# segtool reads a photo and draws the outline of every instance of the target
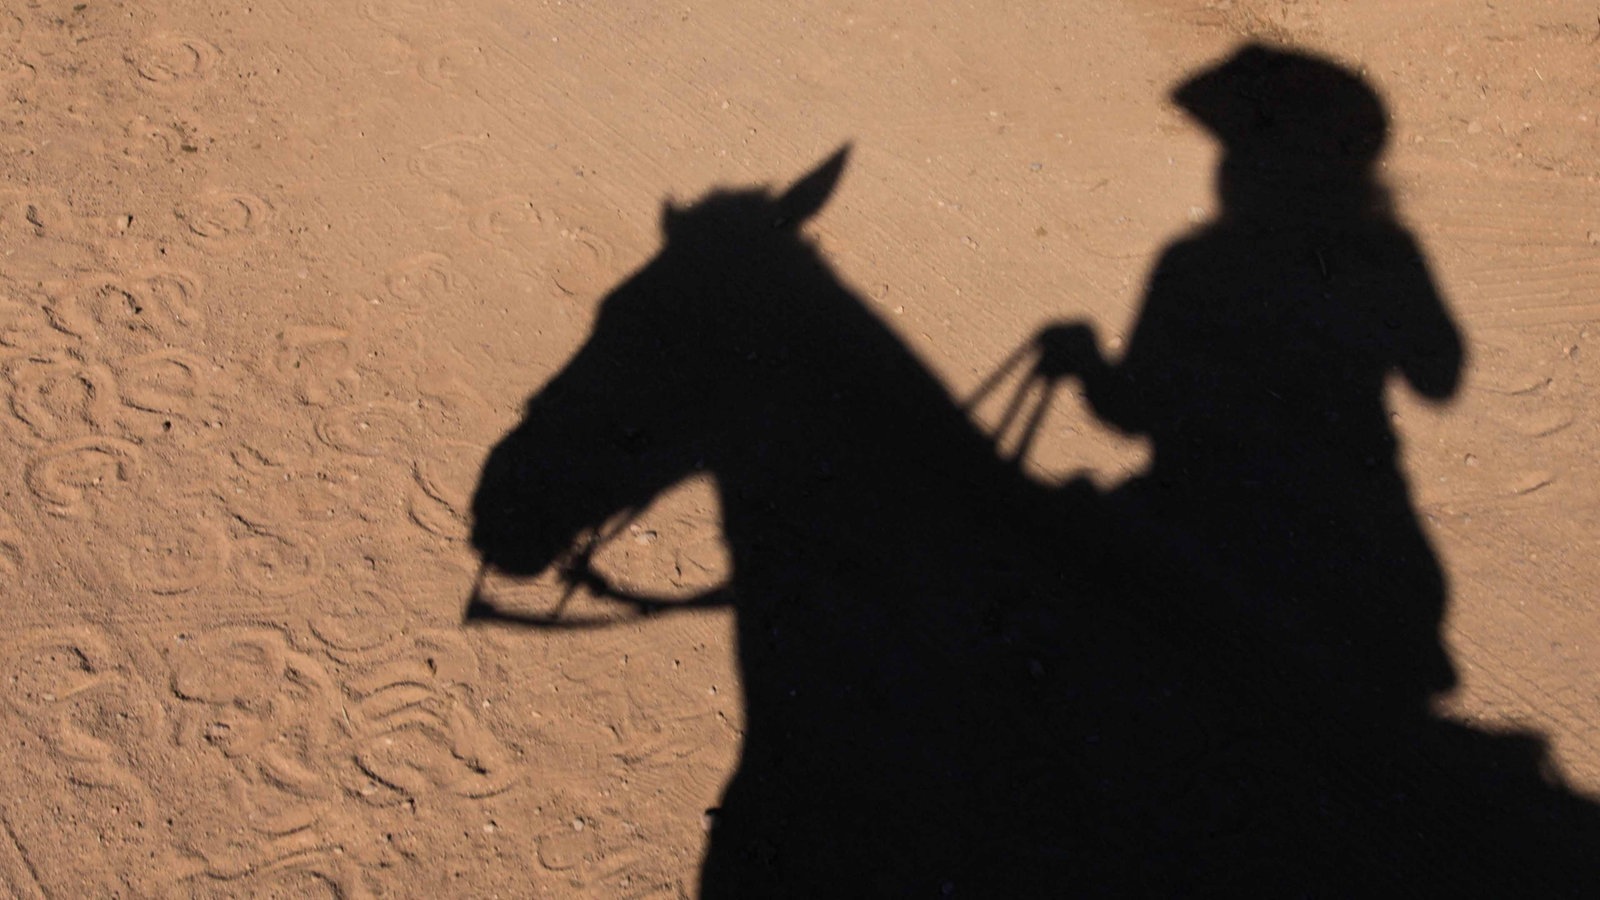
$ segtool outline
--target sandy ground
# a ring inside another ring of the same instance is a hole
[[[688,896],[695,892],[707,821],[739,754],[743,711],[726,610],[574,633],[461,628],[460,615],[477,563],[466,539],[478,467],[530,394],[584,341],[605,291],[657,251],[662,200],[691,200],[714,186],[786,183],[849,140],[855,150],[835,198],[807,229],[839,273],[960,398],[1047,321],[1084,317],[1116,348],[1163,245],[1214,212],[1215,144],[1166,99],[1172,85],[1251,38],[1317,49],[1361,72],[1389,104],[1393,132],[1383,171],[1468,344],[1468,369],[1453,402],[1429,406],[1395,384],[1389,396],[1417,511],[1450,579],[1445,637],[1462,682],[1437,711],[1481,728],[1517,726],[1544,734],[1570,783],[1600,791],[1600,646],[1594,396],[1600,302],[1600,22],[1589,0],[1380,4],[1306,0],[1082,0],[1027,4],[514,2],[506,0],[362,0],[348,3],[11,0],[0,12],[0,451],[1,881],[15,896]],[[599,568],[641,590],[687,593],[727,577],[716,499],[702,478],[676,487],[598,557]],[[1041,479],[1087,472],[1104,487],[1140,471],[1149,448],[1106,428],[1070,393],[1054,407],[1028,460]],[[550,603],[560,588],[548,579],[501,590]]]

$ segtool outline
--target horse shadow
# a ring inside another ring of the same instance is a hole
[[[1182,895],[1346,896],[1394,889],[1412,893],[1588,895],[1597,883],[1597,808],[1553,777],[1538,736],[1479,732],[1430,714],[1428,703],[1455,682],[1439,633],[1448,591],[1411,506],[1382,392],[1392,372],[1441,403],[1453,393],[1465,352],[1415,243],[1389,211],[1373,173],[1386,113],[1360,78],[1317,58],[1251,47],[1180,88],[1176,98],[1227,142],[1220,218],[1166,251],[1124,356],[1108,362],[1085,324],[1051,325],[1023,349],[1032,381],[1079,380],[1092,407],[1111,424],[1152,438],[1151,470],[1112,491],[1042,483],[1005,458],[928,369],[833,271],[799,227],[825,205],[845,170],[847,148],[784,191],[718,191],[687,208],[663,208],[664,249],[605,298],[589,341],[528,402],[522,422],[489,453],[474,500],[472,541],[487,570],[528,578],[553,569],[626,615],[664,615],[731,606],[747,712],[742,754],[716,814],[699,886],[703,897]],[[690,598],[639,597],[611,584],[588,564],[607,527],[693,474],[709,475],[720,498],[732,570],[726,585]],[[467,621],[546,629],[601,627],[620,619],[504,609],[475,588]]]

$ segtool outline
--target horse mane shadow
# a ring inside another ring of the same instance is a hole
[[[844,149],[786,190],[719,191],[686,208],[663,207],[663,250],[605,297],[589,340],[528,402],[522,422],[489,453],[474,501],[473,545],[488,571],[528,578],[554,569],[610,612],[508,609],[479,584],[466,611],[470,623],[549,629],[605,627],[628,619],[731,606],[747,717],[740,760],[717,810],[699,885],[703,896],[1365,895],[1386,889],[1494,896],[1529,885],[1542,896],[1588,895],[1596,882],[1596,806],[1548,776],[1544,744],[1534,735],[1490,735],[1435,717],[1427,703],[1454,679],[1439,638],[1446,588],[1396,470],[1381,386],[1397,367],[1422,392],[1447,399],[1463,357],[1458,335],[1416,267],[1421,253],[1387,215],[1260,220],[1260,179],[1235,172],[1229,216],[1169,249],[1127,354],[1107,362],[1086,328],[1069,322],[1045,330],[1021,352],[1040,381],[1076,378],[1106,421],[1153,439],[1156,460],[1149,473],[1103,495],[1080,481],[1043,485],[1002,457],[933,373],[832,269],[801,228],[832,196],[848,157]],[[691,598],[638,596],[609,581],[589,564],[612,524],[697,473],[715,483],[733,569],[726,584]],[[1375,284],[1417,301],[1365,314]],[[1300,302],[1264,312],[1236,296]]]

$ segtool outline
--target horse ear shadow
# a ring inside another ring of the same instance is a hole
[[[660,225],[663,235],[671,234],[682,217],[682,211],[673,198],[669,196],[662,202],[660,214]]]
[[[813,216],[822,209],[837,186],[848,160],[853,145],[847,142],[815,169],[797,181],[776,201],[780,213],[779,224],[794,227]]]

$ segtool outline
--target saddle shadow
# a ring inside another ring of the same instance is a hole
[[[1596,882],[1596,807],[1552,776],[1537,736],[1485,734],[1431,715],[1428,703],[1456,680],[1439,635],[1448,590],[1411,505],[1382,393],[1392,373],[1441,403],[1454,392],[1465,353],[1416,243],[1397,221],[1373,172],[1387,122],[1380,100],[1357,76],[1315,57],[1253,47],[1190,81],[1174,96],[1226,142],[1219,218],[1166,250],[1125,355],[1106,361],[1086,325],[1058,323],[1020,351],[1033,383],[1078,379],[1100,416],[1153,442],[1151,470],[1104,495],[1081,481],[1044,485],[1004,458],[930,371],[832,270],[799,227],[824,206],[845,169],[845,149],[785,191],[722,191],[662,214],[663,250],[605,298],[589,341],[528,402],[523,421],[489,454],[475,498],[472,542],[486,569],[525,578],[552,570],[616,606],[616,617],[505,609],[475,589],[467,620],[540,629],[602,627],[627,617],[732,607],[746,712],[745,743],[717,813],[701,875],[702,896],[1368,895],[1382,891],[1588,896]],[[695,473],[715,482],[733,569],[726,585],[691,598],[639,597],[611,584],[588,564],[605,527]]]

